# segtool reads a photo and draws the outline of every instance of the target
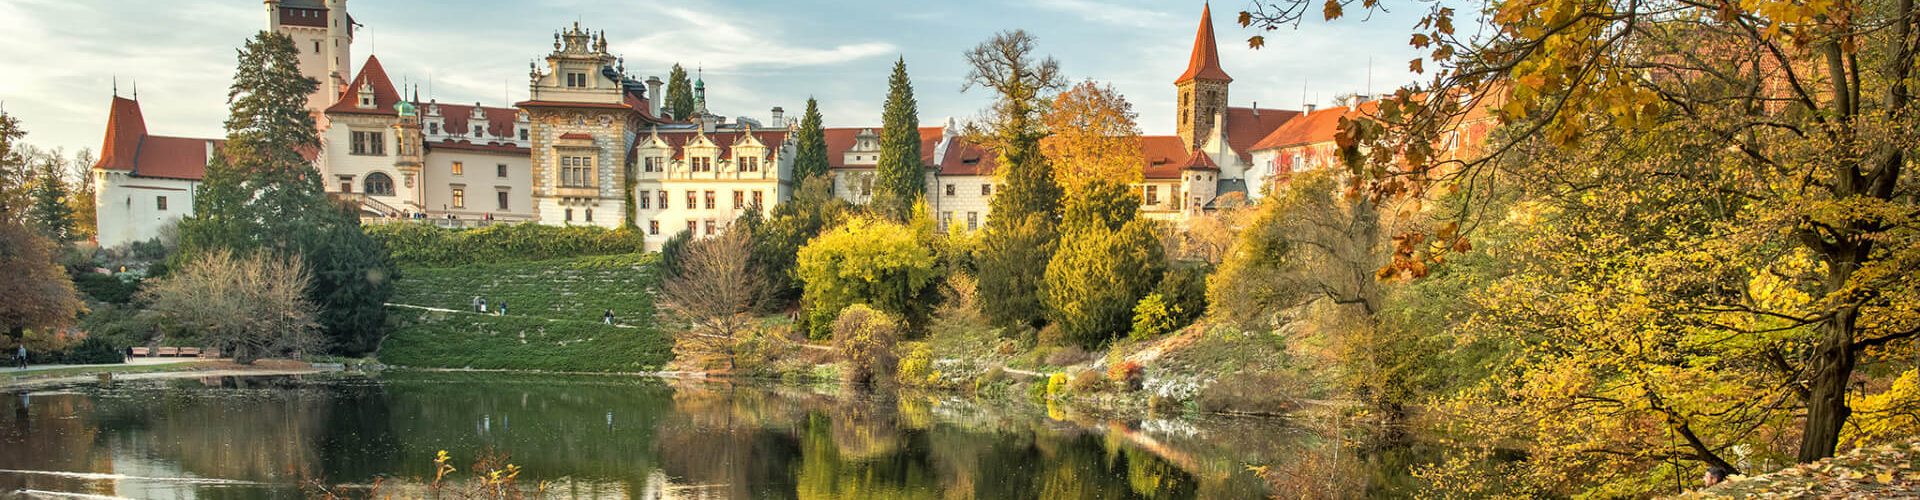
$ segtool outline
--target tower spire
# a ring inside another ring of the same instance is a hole
[[[1204,8],[1193,46],[1188,68],[1174,83],[1181,83],[1195,79],[1231,82],[1232,78],[1221,68],[1210,12],[1210,3]]]

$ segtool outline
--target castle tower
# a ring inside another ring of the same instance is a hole
[[[263,0],[268,12],[269,29],[287,35],[293,39],[302,74],[319,82],[318,89],[309,97],[308,109],[313,111],[317,124],[322,131],[329,127],[324,111],[339,100],[351,79],[351,46],[354,35],[354,23],[347,9],[347,0]]]
[[[1220,66],[1209,6],[1204,7],[1187,70],[1176,80],[1178,132],[1187,148],[1196,148],[1202,145],[1209,133],[1216,127],[1218,118],[1224,116],[1228,100],[1228,89],[1232,79]]]
[[[413,210],[421,210],[425,208],[423,191],[425,184],[422,175],[424,138],[422,134],[421,119],[414,104],[408,100],[403,99],[394,104],[395,118],[392,128],[394,133],[396,149],[394,167],[401,175],[403,185],[399,187],[406,193],[403,197]]]

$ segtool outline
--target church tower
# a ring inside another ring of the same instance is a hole
[[[1210,13],[1210,5],[1204,7],[1187,70],[1176,80],[1177,102],[1178,134],[1189,149],[1200,147],[1216,126],[1223,125],[1215,121],[1225,116],[1228,99],[1228,89],[1232,79],[1221,67],[1217,51]]]
[[[313,113],[319,128],[324,131],[328,126],[324,111],[336,103],[346,90],[351,78],[351,46],[354,36],[354,23],[347,10],[347,0],[263,0],[268,13],[269,29],[292,37],[298,56],[298,62],[302,74],[319,82],[316,92],[309,96],[308,107]]]

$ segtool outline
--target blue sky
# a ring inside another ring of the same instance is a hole
[[[905,56],[916,89],[923,125],[975,117],[991,98],[977,89],[963,94],[964,51],[1000,30],[1022,28],[1037,35],[1039,52],[1057,57],[1070,78],[1110,82],[1133,103],[1147,134],[1171,134],[1174,78],[1185,69],[1202,1],[1132,0],[827,1],[475,0],[454,3],[411,0],[350,0],[349,9],[365,27],[353,46],[356,69],[368,54],[377,54],[394,80],[433,81],[432,96],[441,101],[498,105],[526,98],[527,61],[546,55],[555,30],[578,21],[590,29],[605,30],[633,74],[664,76],[672,63],[703,67],[713,112],[766,119],[773,105],[797,115],[808,95],[818,97],[829,126],[877,126],[891,61]],[[0,33],[9,33],[0,48],[0,102],[27,127],[31,144],[69,149],[98,148],[115,76],[125,96],[137,81],[150,132],[163,135],[218,137],[236,48],[267,22],[260,0],[0,0]],[[1231,93],[1234,106],[1299,109],[1304,99],[1324,103],[1337,94],[1364,91],[1382,92],[1413,79],[1405,62],[1416,55],[1405,43],[1417,13],[1412,9],[1330,22],[1313,21],[1269,34],[1265,50],[1246,49],[1247,32],[1232,21],[1247,3],[1224,0],[1213,12],[1224,67],[1235,79]]]

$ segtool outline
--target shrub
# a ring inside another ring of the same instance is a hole
[[[1063,372],[1055,372],[1049,376],[1045,389],[1045,395],[1049,398],[1055,398],[1064,395],[1068,389],[1069,379],[1067,375]]]
[[[974,383],[974,390],[976,394],[990,393],[994,392],[1010,379],[1003,367],[995,366],[979,376]]]
[[[122,348],[114,345],[106,339],[90,336],[69,348],[60,358],[61,362],[69,364],[114,364],[123,363],[125,359]]]
[[[898,378],[903,384],[912,385],[931,385],[937,382],[937,373],[933,371],[933,365],[934,357],[932,348],[924,343],[916,343],[908,349],[908,354],[900,360],[898,370]]]
[[[1107,378],[1115,387],[1125,391],[1139,390],[1143,384],[1144,372],[1142,366],[1131,360],[1110,364],[1107,373]]]
[[[76,273],[72,275],[74,285],[77,290],[97,301],[113,304],[125,304],[131,301],[138,288],[137,283],[130,283],[116,276],[88,271]]]
[[[1161,335],[1178,328],[1177,320],[1183,313],[1178,306],[1168,304],[1160,293],[1153,293],[1145,297],[1134,307],[1133,326],[1130,336],[1135,339],[1147,339]]]
[[[833,336],[840,351],[847,361],[847,369],[842,376],[847,383],[859,385],[875,383],[883,379],[882,374],[895,373],[894,348],[899,336],[898,322],[887,314],[862,304],[855,304],[844,309],[833,323]]]
[[[900,318],[908,329],[917,330],[923,326],[937,297],[937,261],[927,242],[932,236],[907,226],[874,218],[857,218],[816,238],[799,251],[796,274],[805,284],[804,296],[811,336],[817,339],[825,337],[833,320],[847,306],[861,302]]]
[[[1061,238],[1059,248],[1046,268],[1043,295],[1048,319],[1060,325],[1069,340],[1087,347],[1097,346],[1130,330],[1134,306],[1158,284],[1166,266],[1163,248],[1156,235],[1154,222],[1149,220],[1133,220],[1118,230],[1096,227],[1076,230]]]
[[[1072,376],[1069,385],[1069,389],[1075,393],[1085,393],[1099,391],[1102,387],[1102,378],[1100,374],[1092,370],[1085,370],[1078,372]]]
[[[1297,401],[1293,396],[1300,383],[1290,377],[1274,373],[1233,373],[1200,390],[1195,402],[1201,411],[1217,413],[1234,413],[1276,415],[1283,414],[1297,407]]]
[[[384,243],[397,263],[434,267],[460,265],[475,262],[504,262],[542,260],[570,257],[645,252],[644,235],[632,229],[610,230],[593,226],[551,226],[535,224],[498,224],[475,229],[450,229],[412,222],[365,225],[365,233]]]
[[[1078,364],[1091,358],[1091,355],[1086,351],[1078,346],[1067,346],[1052,350],[1045,358],[1045,362],[1050,365],[1057,366],[1068,366]]]

